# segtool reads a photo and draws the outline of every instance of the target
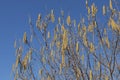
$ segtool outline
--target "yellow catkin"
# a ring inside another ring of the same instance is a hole
[[[88,9],[88,15],[90,15],[90,7],[86,8]]]
[[[60,48],[60,41],[57,41],[56,44],[57,48]]]
[[[100,67],[100,62],[97,63],[98,67],[99,69]]]
[[[76,46],[76,51],[78,54],[79,50],[79,43],[77,41]]]
[[[58,40],[57,39],[57,35],[58,36],[55,32],[54,35],[54,41]]]
[[[105,80],[109,80],[108,76],[106,74],[105,76]]]
[[[63,73],[62,72],[62,64],[60,64],[59,69],[59,74]]]
[[[66,21],[68,26],[71,24],[71,20],[70,16],[68,16]]]
[[[94,47],[93,43],[90,43],[90,51],[91,53],[94,52]]]
[[[107,14],[106,13],[106,8],[104,4],[103,6],[103,15]]]
[[[94,17],[96,15],[97,11],[97,9],[94,3],[93,3],[91,7],[92,17]]]
[[[54,54],[53,56],[54,52],[55,51],[51,50],[50,56],[52,60],[53,63],[54,61]]]
[[[62,9],[61,12],[62,18],[64,15],[64,11]]]
[[[16,68],[18,65],[19,60],[17,58],[15,66]]]
[[[15,64],[13,64],[12,66],[12,70],[14,73],[15,68]]]
[[[18,54],[17,57],[15,67],[17,67],[21,56],[21,54]],[[20,47],[19,51],[22,52],[22,48]]]
[[[113,30],[118,31],[120,30],[120,28],[118,24],[111,18],[110,19],[110,24]]]
[[[86,48],[87,46],[88,48],[88,41],[87,43],[86,33],[84,33],[83,36],[83,42]]]
[[[80,26],[80,22],[78,25],[78,33],[81,38],[81,33]]]
[[[80,22],[78,25],[78,31],[80,31]]]
[[[63,51],[62,56],[62,66],[65,66],[65,55]]]
[[[94,27],[93,26],[92,24],[89,24],[88,29],[89,32],[93,32]]]
[[[33,52],[31,48],[28,53],[27,52],[28,55],[29,61],[30,63],[32,52]]]
[[[50,32],[48,32],[48,38],[50,38]]]
[[[64,25],[61,26],[61,27],[62,32],[63,31],[65,30]]]
[[[82,25],[83,24],[85,23],[85,19],[83,17],[81,20]],[[83,26],[85,26],[84,24]]]
[[[110,63],[107,63],[108,68],[110,68]]]
[[[47,80],[51,80],[50,74],[49,76],[48,74]]]
[[[81,59],[84,64],[84,54],[82,54]]]
[[[16,48],[16,39],[14,43],[14,48]]]
[[[104,30],[104,35],[107,35],[107,32],[105,27]]]
[[[74,28],[76,25],[76,20],[74,20]]]
[[[56,25],[55,31],[58,32],[59,32],[58,25]]]
[[[97,26],[97,22],[95,21],[93,21],[93,26],[96,27]]]
[[[120,72],[120,65],[117,66],[117,67]]]
[[[110,0],[109,3],[110,10],[111,9],[113,9],[112,4],[112,0]]]
[[[76,71],[77,69],[77,79],[79,79],[81,75],[80,69],[77,67]]]
[[[26,45],[27,42],[27,39],[26,32],[25,31],[23,37],[23,41]]]
[[[45,77],[42,77],[41,80],[45,80]]]
[[[18,72],[17,70],[14,78],[14,80],[17,80],[18,76]]]
[[[52,9],[51,11],[51,20],[53,24],[55,20],[54,14],[54,11]]]
[[[65,56],[64,51],[67,47],[68,44],[67,31],[64,27],[63,25],[62,27],[62,32],[63,30],[62,39],[62,50],[61,48],[62,52],[61,50],[62,54],[62,66],[65,66]]]
[[[86,33],[86,26],[83,26],[82,29],[83,32]]]
[[[27,54],[23,60],[22,65],[24,69],[25,70],[26,70],[28,62],[28,56]]]
[[[110,44],[108,38],[109,37],[105,37],[105,41],[108,48],[110,48]]]
[[[33,40],[33,35],[31,35],[30,38],[30,42],[34,41]]]
[[[93,80],[92,77],[92,70],[90,70],[89,73],[89,79],[92,80]]]
[[[59,16],[58,21],[59,25],[61,22],[61,18]]]
[[[41,19],[41,14],[39,14],[38,17],[38,21],[42,20]]]
[[[97,62],[97,65],[96,70],[99,70],[100,68],[100,62]]]
[[[61,47],[62,52],[61,50],[62,56],[62,66],[65,66],[65,56],[64,51],[67,47],[68,41],[67,35],[67,31],[64,27],[63,29],[63,33],[62,37],[63,35],[62,40],[62,49]]]
[[[67,34],[67,30],[65,29],[64,28],[63,34],[62,47],[64,49],[66,49],[68,42]]]
[[[86,8],[88,8],[88,0],[86,0]]]
[[[43,70],[41,68],[39,71],[39,75],[42,75]]]
[[[36,22],[36,26],[41,29],[42,27],[40,25],[41,18],[41,14],[38,14],[38,17]]]
[[[107,24],[110,29],[111,24],[110,19]]]
[[[42,58],[42,62],[45,63],[46,61],[44,55]]]

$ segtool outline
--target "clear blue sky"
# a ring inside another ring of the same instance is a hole
[[[15,57],[14,40],[17,39],[21,39],[24,32],[25,31],[29,31],[28,16],[30,15],[32,18],[33,22],[35,22],[38,14],[41,13],[43,14],[46,13],[50,12],[50,9],[54,9],[55,13],[56,14],[60,15],[60,10],[62,9],[67,14],[65,15],[70,14],[73,18],[78,20],[80,18],[80,14],[82,14],[82,16],[85,16],[87,14],[83,14],[86,12],[85,7],[85,0],[0,0],[0,34],[0,80],[13,80],[13,78],[10,79],[11,69],[12,71],[12,65],[15,61]],[[105,1],[110,1],[108,0],[89,0],[95,2],[97,6],[101,6],[107,2]],[[100,9],[102,9],[101,7]]]

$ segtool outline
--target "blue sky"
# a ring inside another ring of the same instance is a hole
[[[69,13],[72,17],[73,18],[78,20],[79,22],[80,14],[83,16],[87,15],[85,14],[84,13],[86,12],[85,5],[82,4],[85,4],[85,0],[0,0],[0,34],[0,80],[13,80],[13,78],[10,79],[11,69],[12,71],[12,65],[15,61],[15,54],[14,43],[15,39],[21,39],[23,34],[25,31],[29,31],[28,16],[31,16],[34,24],[35,22],[39,13],[44,14],[48,13],[52,9],[54,9],[56,15],[60,15],[60,10],[64,10],[67,16]],[[90,0],[92,3],[93,1],[95,2],[97,6],[101,6],[106,3],[107,0]],[[102,8],[103,7],[99,8],[102,9]]]

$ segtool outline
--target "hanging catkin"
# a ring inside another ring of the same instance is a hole
[[[68,16],[66,21],[68,26],[70,25],[71,21],[71,20],[70,16]]]

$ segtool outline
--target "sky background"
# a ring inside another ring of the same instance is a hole
[[[15,55],[14,42],[17,38],[17,40],[22,39],[23,34],[25,31],[29,31],[28,16],[30,16],[32,17],[32,21],[35,25],[35,22],[39,13],[44,14],[49,13],[51,9],[54,9],[55,15],[60,15],[60,11],[63,10],[65,14],[66,15],[70,14],[72,18],[77,20],[79,21],[80,16],[84,16],[87,14],[83,14],[86,12],[85,5],[85,0],[0,0],[0,80],[13,80],[13,77],[10,76],[12,72],[12,65],[15,61]],[[110,0],[89,0],[92,2],[94,1],[96,5],[97,5],[99,9],[101,9],[103,8],[99,6],[101,6]]]

